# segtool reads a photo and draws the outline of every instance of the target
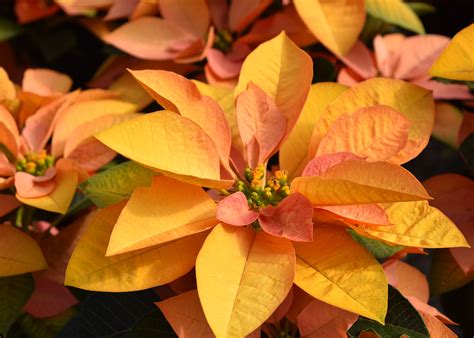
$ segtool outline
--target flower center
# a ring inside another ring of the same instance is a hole
[[[45,150],[38,153],[34,152],[26,154],[24,157],[19,158],[16,162],[16,170],[19,172],[25,172],[35,176],[41,176],[45,174],[46,170],[54,165],[54,158],[52,155],[48,155]]]
[[[227,30],[221,30],[216,32],[215,39],[213,46],[215,48],[222,51],[222,52],[227,53],[230,49],[232,45],[233,39],[231,32]]]
[[[257,210],[260,208],[270,205],[275,206],[290,194],[290,189],[287,180],[287,172],[283,170],[276,171],[274,176],[269,179],[264,183],[264,166],[259,166],[256,168],[251,168],[247,167],[245,171],[245,178],[247,182],[241,181],[240,180],[235,183],[235,188],[239,191],[243,192],[247,198],[248,204],[250,208]]]

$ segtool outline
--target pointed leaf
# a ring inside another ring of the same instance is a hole
[[[308,304],[298,316],[297,321],[299,331],[302,337],[315,338],[319,337],[334,338],[338,338],[346,336],[346,332],[354,323],[358,319],[358,315],[327,304],[318,300],[314,300]]]
[[[233,182],[223,184],[220,180],[220,166],[219,155],[214,143],[206,133],[193,121],[169,111],[162,111],[142,116],[115,126],[96,135],[99,140],[119,153],[139,163],[181,180],[213,187],[228,187]]]
[[[34,271],[46,269],[47,265],[40,248],[36,242],[29,236],[20,230],[8,224],[0,224],[0,276],[8,276],[21,274]]]
[[[335,99],[328,107],[322,118],[318,124],[312,139],[316,147],[327,132],[332,124],[340,116],[346,114],[352,114],[361,108],[379,105],[389,106],[406,117],[410,122],[410,128],[408,136],[408,142],[406,146],[397,156],[391,160],[395,163],[403,163],[415,157],[427,145],[432,129],[434,118],[434,102],[431,92],[415,85],[398,80],[383,78],[375,78],[360,83],[346,91]]]
[[[387,308],[387,283],[382,268],[371,254],[352,240],[349,234],[341,227],[314,227],[314,241],[310,243],[294,243],[297,257],[295,284],[314,297],[327,303],[346,310],[363,315],[383,323]]]
[[[294,250],[290,241],[246,228],[219,225],[214,228],[201,249],[196,264],[196,273],[199,296],[206,317],[215,335],[219,337],[224,336],[244,336],[249,334],[260,326],[277,308],[287,295],[292,285],[294,277]]]
[[[22,86],[22,90],[34,93],[41,96],[49,96],[61,94],[66,94],[72,88],[72,79],[67,75],[48,69],[43,69],[39,68],[35,69],[29,69],[26,70],[23,76]]]
[[[202,233],[159,246],[144,249],[111,257],[105,257],[108,242],[115,223],[119,216],[124,204],[120,203],[101,210],[89,224],[74,251],[67,267],[65,284],[88,290],[100,291],[121,292],[141,290],[168,283],[186,274],[194,265],[197,254],[204,240],[206,234]]]
[[[300,116],[294,128],[282,146],[279,153],[280,166],[288,171],[289,178],[299,176],[309,160],[315,156],[315,151],[310,151],[310,142],[313,131],[316,124],[319,120],[327,106],[327,105],[348,88],[344,86],[336,83],[325,82],[311,85],[309,93]]]
[[[328,211],[333,214],[335,218],[339,218],[347,222],[355,224],[378,225],[391,225],[387,215],[384,209],[377,204],[366,204],[362,205],[334,206],[323,207],[319,207],[322,209]]]
[[[246,197],[243,193],[239,191],[232,194],[219,201],[216,216],[217,219],[227,224],[238,226],[243,226],[248,225],[256,221],[259,215],[256,211],[249,209],[248,201]]]
[[[427,303],[429,299],[429,288],[426,276],[420,271],[414,267],[402,261],[394,260],[389,260],[383,264],[388,283],[397,289],[405,298],[414,297],[423,303]]]
[[[374,257],[380,260],[384,260],[392,256],[403,249],[403,246],[391,245],[382,241],[360,235],[355,231],[351,229],[347,229],[353,240],[354,240],[369,251]]]
[[[340,152],[349,152],[361,157],[365,158],[369,161],[388,161],[399,153],[406,146],[410,124],[408,119],[390,107],[378,105],[366,108],[362,108],[350,115],[343,115],[335,120],[320,143],[316,155],[318,156]]]
[[[124,101],[114,100],[95,100],[91,101],[79,102],[73,105],[61,113],[54,127],[54,132],[52,140],[52,155],[58,157],[64,153],[66,144],[73,131],[83,124],[94,120],[100,117],[113,114],[116,115],[129,114],[134,112],[136,108],[133,104]]]
[[[434,316],[426,314],[422,312],[420,314],[422,317],[431,337],[432,337],[454,338],[459,337],[451,330],[438,319]]]
[[[247,160],[249,165],[253,168],[265,163],[271,155],[275,153],[280,142],[286,131],[287,123],[285,116],[280,112],[272,98],[271,98],[257,86],[250,82],[247,89],[236,98],[236,113],[238,126],[242,140],[247,151]]]
[[[429,206],[428,202],[424,201],[395,203],[384,206],[392,226],[369,226],[359,225],[354,229],[370,236],[384,240],[391,243],[415,247],[433,248],[456,247],[469,247],[463,235],[452,221],[436,208]]]
[[[25,204],[33,206],[39,209],[65,214],[67,211],[75,193],[78,180],[78,173],[74,170],[71,169],[70,160],[60,159],[56,164],[56,172],[54,189],[47,195],[35,198],[26,198],[20,197],[17,193],[16,198]]]
[[[298,119],[309,91],[312,78],[312,62],[309,56],[299,48],[283,32],[276,37],[258,46],[245,60],[242,67],[238,83],[234,93],[236,97],[247,89],[250,82],[253,83],[274,99],[279,110],[286,116],[288,124],[286,134],[290,133]]]
[[[112,167],[106,170],[92,176],[88,179],[80,184],[79,188],[94,204],[101,208],[114,204],[129,198],[134,189],[141,186],[150,186],[152,181],[152,177],[158,174],[154,171],[144,167],[132,161],[128,161]]]
[[[182,182],[163,176],[158,176],[153,179],[151,187],[139,187],[135,189],[125,207],[122,211],[113,229],[106,255],[111,256],[140,249],[147,248],[182,238],[208,229],[217,224],[215,203],[203,189],[198,186]]]
[[[198,338],[213,338],[214,336],[211,329],[208,324],[199,300],[197,289],[176,296],[160,302],[155,303],[163,313],[168,321],[171,325],[178,336],[184,338],[189,338],[193,337]]]
[[[344,55],[349,51],[356,41],[363,27],[365,20],[365,14],[364,1],[358,0],[352,0],[340,2],[321,0],[294,0],[295,6],[301,18],[314,35],[329,49],[338,56]]]
[[[163,0],[158,3],[163,17],[179,27],[199,37],[206,37],[210,21],[210,14],[207,2],[204,0],[179,1],[169,0]]]
[[[388,293],[388,308],[385,325],[383,325],[367,318],[360,317],[358,321],[352,326],[348,332],[349,337],[358,337],[361,332],[365,330],[373,330],[381,335],[381,337],[399,337],[406,335],[412,338],[428,338],[430,336],[422,318],[413,306],[394,288],[389,286]]]
[[[434,63],[429,71],[430,75],[449,79],[465,81],[474,81],[474,45],[473,41],[474,25],[473,23],[456,34],[438,59]]]
[[[284,237],[294,241],[300,241],[307,242],[313,240],[313,224],[312,220],[313,216],[313,208],[310,202],[302,195],[298,193],[292,193],[282,201],[275,207],[269,206],[261,210],[261,214],[259,217],[259,223],[264,231],[275,236]]]
[[[430,198],[423,187],[414,176],[404,169],[398,166],[384,162],[367,162],[359,160],[349,160],[338,164],[328,169],[322,176],[300,177],[294,179],[291,185],[291,191],[301,193],[310,200],[312,204],[316,206],[320,205],[325,206],[358,204],[377,203],[381,203],[391,201],[410,201],[428,199]]]
[[[124,24],[109,34],[104,37],[104,41],[120,49],[133,56],[147,60],[164,60],[171,59],[177,56],[179,52],[187,48],[196,38],[193,33],[188,32],[170,21],[155,17],[149,17],[145,16],[128,22]]]
[[[386,22],[397,25],[404,28],[419,34],[424,34],[425,32],[423,25],[421,21],[409,5],[400,0],[365,0],[366,11],[371,15]]]
[[[230,130],[224,114],[219,105],[213,100],[206,96],[201,95],[196,85],[191,81],[180,75],[171,72],[159,70],[142,70],[140,71],[130,71],[131,73],[154,99],[166,109],[179,113],[199,125],[213,141],[223,163],[227,164],[231,145],[231,139]]]

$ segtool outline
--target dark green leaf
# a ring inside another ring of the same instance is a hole
[[[385,33],[386,32],[393,27],[393,26],[386,22],[380,19],[374,17],[367,13],[365,23],[359,39],[363,40],[367,45],[371,45],[375,37],[379,34]]]
[[[34,289],[34,281],[30,273],[21,275],[0,278],[0,336],[6,335],[13,322],[19,317],[22,312],[22,309],[31,295]]]
[[[0,42],[7,40],[19,34],[20,30],[20,26],[16,23],[12,21],[2,18],[0,18]]]
[[[97,206],[103,208],[129,198],[135,188],[141,186],[149,186],[153,176],[157,175],[157,173],[134,162],[130,161],[115,166],[91,177],[79,186],[86,196]]]
[[[355,324],[349,329],[348,333],[350,337],[357,337],[361,331],[368,330],[375,330],[381,337],[388,338],[398,338],[403,334],[407,335],[411,338],[429,338],[429,333],[422,318],[413,306],[394,288],[389,285],[388,304],[388,310],[385,322],[385,326],[373,320],[361,316]]]
[[[351,229],[347,229],[353,239],[354,240],[369,251],[376,258],[381,260],[385,260],[404,248],[403,246],[394,245],[390,245],[378,240],[365,237],[359,234]]]
[[[154,337],[175,337],[170,335],[173,331],[160,312],[156,312],[156,307],[153,303],[159,300],[156,294],[153,290],[145,290],[145,291],[121,293],[107,293],[95,292],[90,294],[80,305],[80,309],[78,315],[71,320],[57,336],[57,338],[80,338],[84,337],[105,338],[124,338],[147,337],[144,332],[155,332],[159,331],[161,335],[154,335]],[[152,321],[154,317],[156,322]]]

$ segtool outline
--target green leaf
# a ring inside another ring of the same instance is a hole
[[[418,16],[422,16],[427,14],[431,14],[436,12],[436,8],[432,5],[427,3],[421,2],[408,2],[406,3]]]
[[[349,337],[357,337],[363,331],[368,330],[372,330],[378,333],[381,337],[388,338],[398,338],[402,335],[407,335],[411,338],[429,338],[429,333],[422,318],[413,306],[394,288],[389,285],[388,296],[388,310],[385,322],[385,326],[375,321],[361,316],[353,325],[348,332]]]
[[[459,151],[472,173],[473,171],[474,173],[474,133],[471,133],[462,143],[459,148]]]
[[[351,229],[347,229],[353,239],[354,240],[369,251],[376,258],[380,260],[385,260],[404,248],[403,246],[395,245],[390,245],[384,242],[374,239],[363,236]]]
[[[465,274],[454,259],[449,249],[445,249],[441,250],[436,250],[434,253],[429,278],[430,290],[430,294],[435,295],[439,295],[459,288],[467,284],[474,279],[474,273],[467,275]]]
[[[374,17],[369,14],[367,14],[365,23],[362,31],[360,35],[360,39],[367,45],[372,45],[374,39],[377,35],[382,34],[391,30],[395,28],[394,26],[380,19]]]
[[[414,11],[405,3],[400,0],[365,0],[366,7],[366,11],[371,15],[382,20],[420,34],[426,34],[422,23]]]
[[[21,275],[0,278],[0,336],[6,335],[10,327],[20,315],[24,306],[34,290],[34,281],[30,273]]]
[[[98,207],[103,208],[117,203],[128,198],[136,187],[143,186],[147,186],[151,185],[152,176],[158,175],[153,170],[146,168],[132,161],[130,161],[115,166],[91,177],[87,180],[81,183],[79,187],[88,198]]]
[[[19,34],[20,30],[20,26],[16,23],[12,21],[2,18],[0,18],[0,42],[7,40]]]
[[[67,323],[71,319],[75,313],[75,309],[71,308],[60,314],[52,317],[44,318],[36,318],[26,313],[22,314],[9,331],[8,338],[48,338],[55,337],[58,333]]]

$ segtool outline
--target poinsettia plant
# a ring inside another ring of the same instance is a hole
[[[166,71],[132,71],[133,75],[165,110],[145,115],[120,124],[98,134],[97,139],[119,153],[157,172],[150,187],[137,187],[128,200],[101,210],[78,243],[67,268],[65,284],[90,290],[119,292],[144,289],[169,283],[183,276],[195,266],[197,290],[188,300],[201,308],[215,336],[246,336],[258,329],[282,305],[294,284],[314,298],[341,309],[384,323],[387,310],[387,281],[382,267],[370,252],[353,240],[351,231],[364,238],[375,239],[384,245],[423,248],[461,247],[469,245],[451,220],[427,203],[431,198],[421,184],[400,165],[417,155],[426,145],[433,125],[434,103],[430,91],[399,80],[376,78],[350,88],[330,83],[311,85],[312,60],[283,33],[261,45],[246,58],[235,90],[212,87]],[[184,316],[185,306],[167,309],[169,317]],[[268,160],[279,152],[279,168],[268,167]],[[344,333],[358,317],[340,322]]]

